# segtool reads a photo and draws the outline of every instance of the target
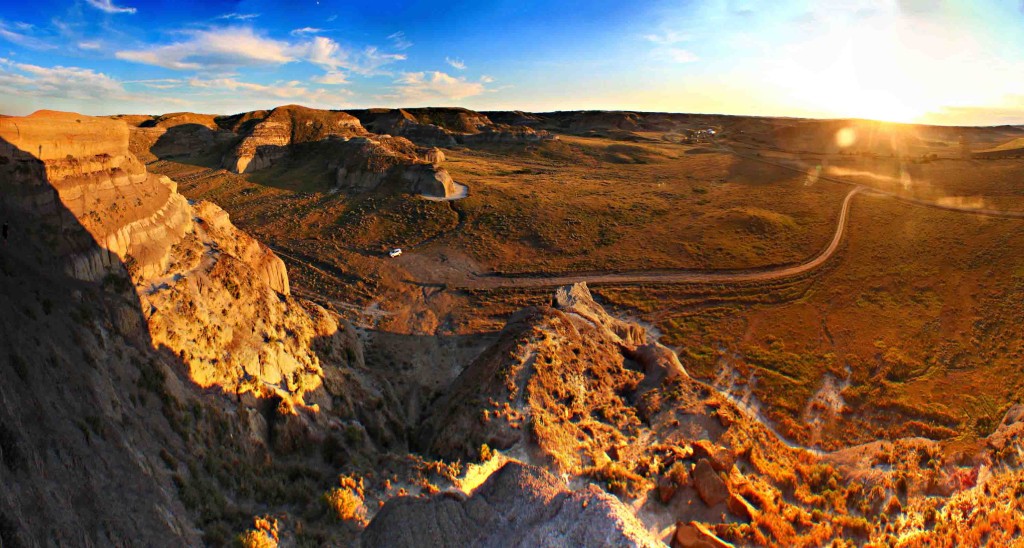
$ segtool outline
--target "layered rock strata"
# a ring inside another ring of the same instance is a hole
[[[288,155],[290,145],[312,142],[337,137],[345,138],[366,133],[358,119],[346,113],[311,109],[294,105],[277,107],[264,118],[249,127],[236,146],[224,157],[223,166],[236,173],[247,173],[267,167]]]

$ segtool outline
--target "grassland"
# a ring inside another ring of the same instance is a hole
[[[471,188],[471,197],[456,204],[466,218],[461,230],[447,239],[446,245],[468,254],[488,270],[511,273],[688,268],[740,268],[800,262],[818,251],[829,240],[845,190],[834,185],[806,186],[803,178],[785,169],[775,169],[702,147],[656,142],[622,144],[603,139],[563,136],[560,141],[533,148],[509,147],[452,151],[447,166],[453,177]]]

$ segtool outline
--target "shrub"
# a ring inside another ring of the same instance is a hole
[[[278,532],[278,521],[268,516],[254,518],[254,528],[243,532],[236,539],[235,545],[244,548],[277,548],[279,539]]]
[[[347,521],[353,520],[361,522],[365,519],[365,514],[366,510],[362,500],[355,491],[349,488],[333,488],[324,495],[325,501],[337,517],[342,520]]]

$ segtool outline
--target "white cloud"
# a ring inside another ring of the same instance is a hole
[[[460,59],[456,58],[446,57],[445,60],[446,63],[456,69],[461,70],[466,70],[466,65],[464,61]]]
[[[338,71],[328,71],[326,74],[311,78],[314,82],[326,85],[344,85],[349,83],[345,74]]]
[[[128,14],[133,14],[137,12],[136,8],[132,7],[121,7],[114,5],[112,0],[85,0],[88,4],[106,13],[115,14],[123,13]]]
[[[305,34],[316,34],[324,31],[320,28],[311,27],[307,27],[295,29],[289,33],[293,36],[299,36]]]
[[[395,81],[397,97],[409,101],[452,100],[458,100],[482,94],[488,91],[484,82],[473,82],[461,77],[454,77],[439,71],[413,72],[403,73],[401,77]]]
[[[392,34],[387,37],[392,43],[395,49],[399,50],[403,50],[407,49],[413,45],[413,43],[407,39],[404,32],[400,31]]]
[[[100,49],[101,46],[99,42],[95,41],[82,41],[77,43],[77,48],[85,50],[95,50]]]
[[[489,83],[493,83],[495,80],[494,78],[488,75],[483,75],[480,79],[481,82],[485,84]]]
[[[237,13],[233,12],[218,16],[214,19],[221,20],[232,20],[245,21],[250,20],[256,18],[261,15],[257,13]]]
[[[218,29],[191,31],[188,40],[171,44],[152,47],[146,49],[118,51],[115,56],[120,59],[178,70],[195,70],[214,67],[241,66],[267,64],[282,64],[296,60],[290,51],[293,46],[289,43],[259,36],[251,28],[230,27]]]
[[[380,71],[379,69],[384,66],[399,61],[403,61],[407,59],[406,54],[381,53],[376,46],[368,46],[361,52],[353,56],[348,65],[342,67],[364,75],[372,75],[389,74]]]
[[[197,70],[246,66],[277,65],[304,60],[331,71],[343,69],[362,74],[380,74],[379,70],[383,65],[406,59],[405,55],[382,53],[375,47],[367,47],[360,51],[353,51],[343,47],[334,40],[318,36],[307,40],[287,41],[274,39],[256,34],[250,27],[226,27],[201,30],[188,31],[186,40],[165,45],[157,45],[142,49],[118,51],[115,56],[120,59],[178,70]]]
[[[16,94],[65,99],[80,99],[133,100],[138,97],[126,92],[122,83],[102,73],[98,73],[90,69],[63,66],[47,67],[15,62],[0,57],[0,90],[7,94]]]
[[[349,99],[351,92],[344,90],[327,90],[320,88],[308,88],[297,81],[279,82],[269,85],[247,82],[232,78],[220,78],[212,79],[192,78],[187,81],[190,87],[214,93],[229,93],[233,99],[254,102],[271,102],[283,100],[308,104],[328,104],[339,105]]]
[[[149,88],[158,89],[173,89],[179,87],[186,82],[185,80],[179,79],[165,78],[167,79],[152,79],[127,81],[123,83],[130,84],[138,84]]]

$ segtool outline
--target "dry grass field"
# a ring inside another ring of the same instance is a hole
[[[466,217],[461,231],[447,238],[447,245],[470,255],[488,270],[512,273],[694,268],[698,269],[743,268],[800,262],[822,248],[831,236],[845,189],[831,184],[809,185],[799,174],[736,157],[708,147],[658,142],[623,143],[605,139],[564,136],[559,141],[525,149],[511,146],[455,151],[449,154],[448,168],[454,178],[472,188],[470,197],[456,204]]]

